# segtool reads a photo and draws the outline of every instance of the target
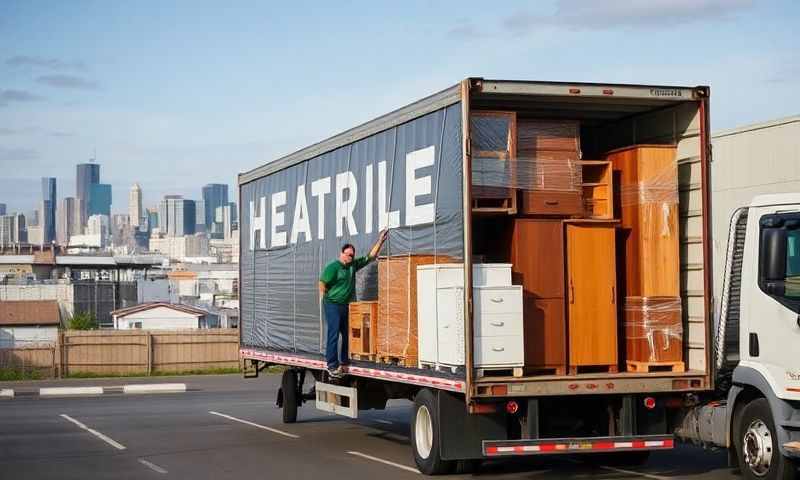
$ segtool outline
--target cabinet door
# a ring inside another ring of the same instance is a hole
[[[594,365],[617,365],[616,277],[615,268],[615,229],[613,224],[587,222],[567,225],[568,302],[569,322],[569,354],[571,366]]]
[[[514,220],[511,261],[515,284],[523,284],[524,294],[539,298],[549,298],[564,297],[563,225],[561,220],[544,220],[519,218]]]
[[[540,299],[527,295],[524,300],[525,317],[524,326],[525,366],[532,368],[560,368],[566,366],[565,347],[565,341],[566,327],[564,319],[564,298]]]
[[[453,366],[465,365],[465,345],[463,303],[464,292],[462,288],[444,288],[436,290],[437,302],[437,321],[438,355],[437,364],[443,364]]]

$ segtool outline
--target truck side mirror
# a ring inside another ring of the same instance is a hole
[[[785,290],[786,270],[786,258],[787,240],[786,229],[780,228],[762,228],[761,234],[759,262],[760,279],[767,293],[774,295],[783,295]]]

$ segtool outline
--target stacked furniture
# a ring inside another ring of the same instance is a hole
[[[418,367],[418,342],[417,299],[418,293],[417,266],[449,261],[448,257],[431,255],[401,255],[403,256],[379,257],[378,262],[378,323],[376,343],[377,347],[376,356],[378,361],[412,367]]]
[[[472,113],[470,118],[471,138],[471,147],[473,160],[472,171],[473,186],[472,190],[473,212],[478,213],[495,213],[514,214],[517,210],[517,202],[515,184],[517,180],[515,160],[517,156],[516,145],[517,131],[516,112],[492,111],[477,111]]]
[[[625,270],[624,306],[626,341],[626,361],[629,371],[648,371],[662,367],[675,371],[683,371],[682,321],[679,280],[678,184],[675,146],[669,145],[637,145],[610,152],[607,156],[619,181],[618,217],[621,221],[621,241],[624,245],[623,254]]]
[[[512,285],[511,264],[473,264],[474,334],[474,363],[480,376],[509,372],[516,376],[521,376],[524,361],[522,315],[522,287]],[[453,370],[465,364],[464,310],[463,306],[464,290],[463,264],[436,264],[417,266],[418,298],[419,366],[438,369],[444,368]]]

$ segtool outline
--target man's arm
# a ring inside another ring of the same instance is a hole
[[[385,241],[388,237],[388,230],[382,230],[378,239],[369,252],[368,257],[371,260],[376,258],[381,248]]]

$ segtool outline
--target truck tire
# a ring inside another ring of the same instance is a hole
[[[282,405],[283,423],[295,423],[297,419],[298,401],[298,380],[296,370],[288,369],[283,372],[281,385],[282,397]]]
[[[440,430],[438,409],[434,393],[428,389],[421,389],[415,397],[413,418],[411,424],[411,440],[415,463],[422,474],[430,475],[439,475],[451,472],[455,462],[443,460],[440,453],[438,436]]]
[[[737,430],[738,434],[735,443],[740,468],[743,478],[749,480],[793,480],[798,478],[797,466],[792,460],[781,455],[776,434],[776,430],[768,401],[763,398],[759,398],[746,405],[743,409]]]

